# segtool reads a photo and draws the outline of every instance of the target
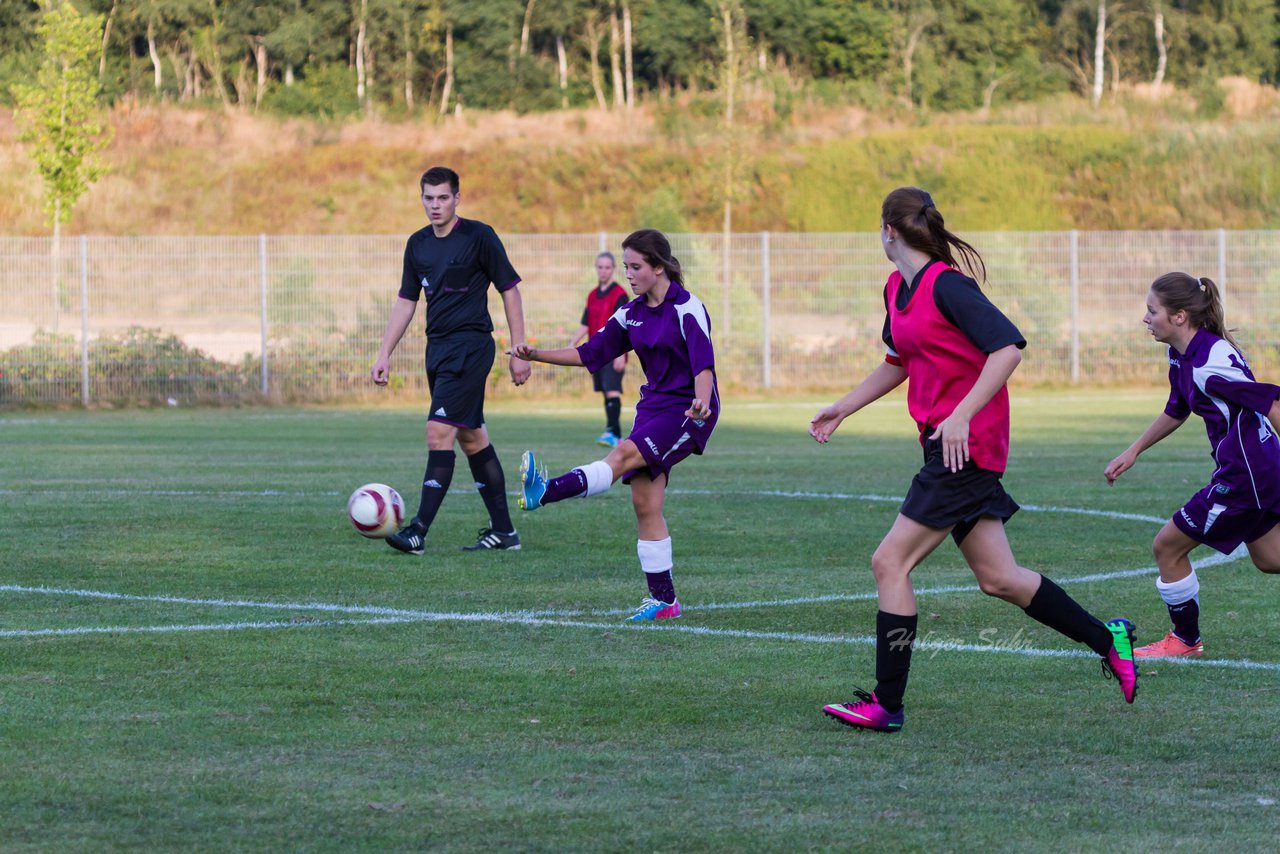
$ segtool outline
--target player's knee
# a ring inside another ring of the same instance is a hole
[[[910,570],[899,558],[883,549],[877,549],[873,554],[871,560],[871,567],[873,575],[878,584],[896,579],[907,574]]]
[[[1268,574],[1280,574],[1280,556],[1268,556],[1266,557],[1256,557],[1252,560],[1259,571]]]
[[[1010,578],[1003,575],[986,574],[977,576],[980,590],[986,595],[1004,600],[1010,599],[1014,593],[1014,586]]]

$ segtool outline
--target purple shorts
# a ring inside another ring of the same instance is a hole
[[[627,438],[635,444],[644,458],[650,478],[656,480],[660,474],[668,476],[672,467],[692,454],[701,454],[716,424],[718,413],[703,421],[696,421],[685,416],[683,410],[662,412],[646,412],[638,409],[633,427]],[[647,469],[637,469],[623,475],[622,481],[627,484],[634,475]]]
[[[1228,555],[1243,543],[1250,543],[1265,535],[1280,522],[1280,514],[1264,509],[1227,507],[1214,501],[1215,490],[1212,484],[1197,493],[1171,518],[1175,526],[1193,540]]]

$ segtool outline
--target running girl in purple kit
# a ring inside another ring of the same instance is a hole
[[[897,267],[885,285],[886,318],[883,337],[888,349],[886,358],[857,388],[813,416],[808,432],[818,443],[826,443],[844,419],[908,381],[907,409],[919,429],[925,464],[913,480],[894,523],[870,560],[877,588],[875,692],[855,691],[858,701],[825,705],[823,712],[847,725],[885,732],[897,732],[904,722],[903,699],[919,617],[910,574],[950,533],[985,593],[1017,605],[1029,616],[1100,654],[1105,674],[1118,678],[1125,701],[1133,702],[1138,674],[1132,658],[1133,624],[1122,618],[1103,624],[1046,577],[1019,565],[1011,551],[1003,525],[1019,508],[1000,483],[1007,462],[1010,432],[1007,381],[1021,360],[1022,334],[980,291],[976,281],[957,271],[957,255],[971,272],[986,273],[980,255],[948,229],[928,192],[909,186],[890,192],[882,204],[880,237],[886,256]]]
[[[1212,280],[1172,271],[1155,279],[1148,294],[1144,322],[1154,339],[1168,346],[1170,395],[1164,410],[1130,447],[1109,463],[1104,472],[1109,485],[1134,465],[1141,453],[1177,430],[1193,412],[1203,418],[1216,467],[1208,485],[1195,494],[1157,534],[1152,547],[1159,571],[1157,587],[1174,625],[1165,638],[1134,651],[1140,657],[1198,656],[1203,653],[1199,622],[1199,582],[1189,559],[1190,552],[1201,543],[1227,555],[1244,542],[1256,567],[1265,573],[1280,573],[1280,426],[1280,386],[1257,382],[1233,337],[1226,328],[1223,307],[1218,288]]]
[[[520,507],[530,511],[555,501],[604,493],[619,479],[630,485],[638,529],[637,553],[650,591],[630,621],[678,618],[682,610],[674,590],[672,545],[662,507],[671,469],[691,454],[702,454],[714,429],[720,410],[708,313],[701,301],[684,289],[680,266],[665,235],[651,228],[634,232],[623,241],[623,267],[636,299],[619,308],[600,330],[579,347],[542,351],[521,343],[510,354],[525,360],[597,370],[625,352],[635,351],[648,381],[640,391],[632,432],[605,457],[550,480],[530,450],[522,457]]]

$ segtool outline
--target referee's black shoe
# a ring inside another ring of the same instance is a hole
[[[386,537],[386,543],[393,548],[411,555],[423,555],[425,546],[425,533],[414,521],[399,531]]]
[[[478,539],[474,544],[462,547],[466,551],[482,550],[520,550],[521,542],[517,532],[505,533],[498,532],[491,528],[483,528],[478,531]]]

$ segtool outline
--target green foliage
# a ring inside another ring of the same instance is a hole
[[[67,221],[76,202],[105,171],[91,156],[107,144],[110,132],[95,120],[96,102],[99,86],[92,60],[99,50],[103,28],[101,16],[81,16],[70,2],[65,2],[45,13],[37,29],[44,47],[43,58],[32,84],[16,84],[12,88],[17,106],[17,117],[22,130],[19,138],[34,145],[32,155],[45,186],[45,208],[49,224],[55,227]]]
[[[269,89],[283,86],[271,109],[287,115],[350,115],[353,93],[322,80],[328,66],[340,66],[354,76],[360,47],[368,83],[368,109],[382,115],[438,113],[446,68],[446,36],[453,34],[453,100],[467,108],[537,111],[593,104],[598,83],[611,110],[614,102],[613,59],[625,66],[622,26],[626,11],[631,14],[633,87],[639,99],[657,100],[722,88],[721,0],[299,0],[272,4],[233,0],[86,0],[82,4],[111,21],[101,84],[110,98],[201,100],[260,109],[259,74]],[[1084,93],[1091,82],[1097,2],[1087,0],[734,0],[744,72],[781,75],[820,98],[875,107],[888,102],[912,109],[970,109],[989,101],[1032,99],[1071,86]],[[1169,81],[1185,89],[1228,74],[1274,83],[1280,74],[1280,29],[1272,0],[1181,0],[1128,6],[1111,2],[1107,36],[1108,68],[1118,64],[1122,84],[1151,81],[1158,58],[1152,16],[1164,12]],[[36,48],[37,5],[26,0],[0,0],[0,84],[5,66]],[[562,52],[568,80],[559,81]],[[911,80],[905,79],[908,54],[912,62]],[[312,89],[295,87],[309,77]]]
[[[264,99],[264,108],[285,115],[308,116],[327,118],[351,116],[359,114],[360,106],[357,96],[356,75],[344,64],[330,63],[309,66],[305,76],[301,76],[290,86],[279,84],[273,85]]]
[[[103,336],[90,342],[88,353],[91,400],[95,403],[162,403],[171,395],[190,401],[243,400],[252,390],[253,375],[221,362],[188,345],[173,334],[141,327],[132,327],[117,335]],[[78,400],[82,377],[81,350],[75,338],[70,335],[39,331],[28,344],[17,345],[4,352],[0,364],[0,404],[34,404],[50,398],[50,389],[77,390],[73,397]]]
[[[685,207],[675,186],[667,183],[656,187],[643,197],[635,212],[635,221],[643,227],[653,228],[666,233],[678,233],[688,231],[688,223],[684,214]]]

